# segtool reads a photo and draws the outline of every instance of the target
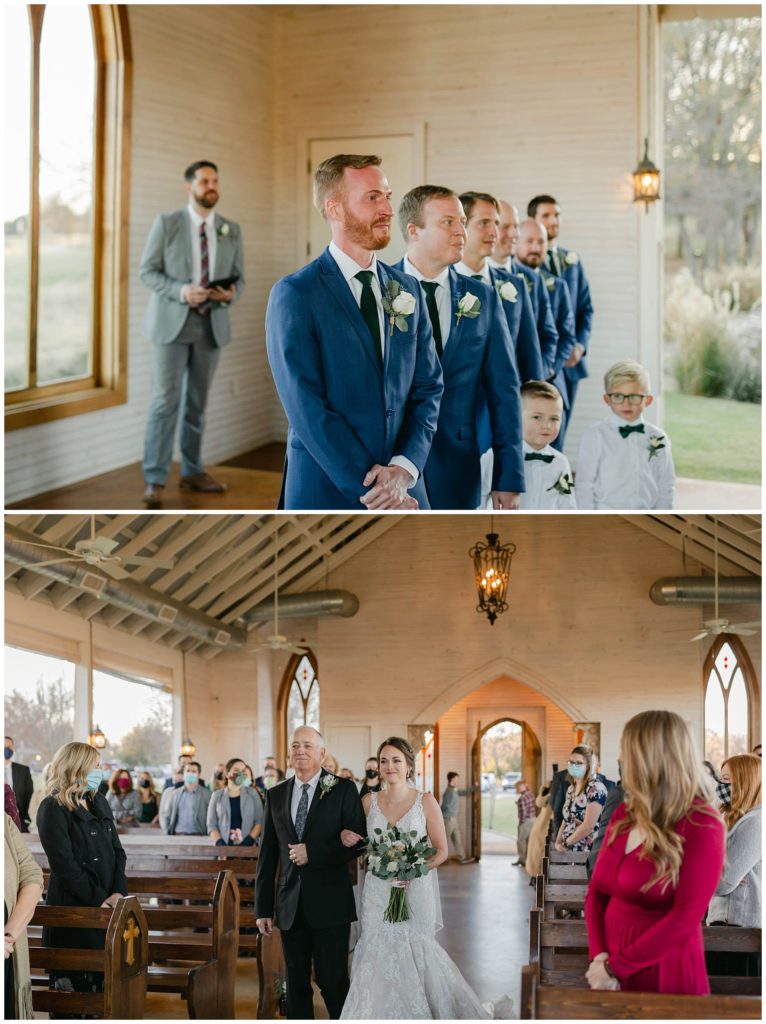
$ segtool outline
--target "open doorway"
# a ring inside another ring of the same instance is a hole
[[[472,839],[471,855],[478,859],[482,853],[510,856],[517,854],[518,815],[516,783],[523,777],[534,793],[538,789],[541,760],[541,748],[538,738],[528,724],[508,717],[493,722],[485,726],[480,723],[472,753]]]

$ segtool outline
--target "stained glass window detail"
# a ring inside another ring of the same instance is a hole
[[[750,748],[749,723],[749,696],[742,663],[736,652],[736,641],[724,639],[713,655],[712,665],[706,680],[705,703],[705,756],[718,770],[723,761],[736,754],[747,752]]]
[[[294,730],[303,725],[311,726],[319,730],[320,716],[320,690],[315,665],[308,655],[303,655],[295,668],[290,686],[287,707],[287,734],[288,742]]]

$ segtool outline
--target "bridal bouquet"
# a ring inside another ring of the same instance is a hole
[[[410,881],[428,874],[426,860],[435,854],[436,850],[431,846],[427,834],[419,837],[416,830],[402,832],[397,826],[390,826],[385,832],[378,827],[373,830],[377,838],[368,840],[368,867],[376,877],[393,882],[390,897],[384,916],[385,921],[396,923],[408,920],[410,915],[406,899],[406,891]]]

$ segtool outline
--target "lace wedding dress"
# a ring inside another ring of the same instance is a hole
[[[350,989],[340,1019],[488,1019],[493,1015],[485,1009],[452,960],[435,939],[435,931],[442,926],[435,870],[430,871],[427,876],[411,881],[407,893],[410,917],[406,922],[390,923],[383,920],[391,889],[391,884],[367,871],[362,894],[361,935],[353,956]],[[422,804],[422,793],[418,793],[415,803],[396,824],[403,830],[416,830],[420,836],[426,833],[426,822]],[[370,810],[367,821],[368,835],[374,837],[373,828],[387,829],[388,821],[377,805],[377,794],[372,793]]]

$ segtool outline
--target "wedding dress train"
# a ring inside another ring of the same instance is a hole
[[[431,870],[426,877],[411,881],[407,893],[410,916],[408,921],[396,923],[385,922],[384,917],[392,885],[367,871],[362,894],[361,935],[353,956],[350,988],[340,1019],[490,1019],[493,1015],[481,1003],[452,960],[436,940],[435,932],[442,926],[436,872]],[[426,822],[422,804],[422,793],[418,793],[415,803],[396,824],[403,831],[415,830],[420,837],[426,833]],[[374,837],[373,828],[388,829],[388,822],[377,805],[377,794],[373,793],[367,822],[368,836]]]

